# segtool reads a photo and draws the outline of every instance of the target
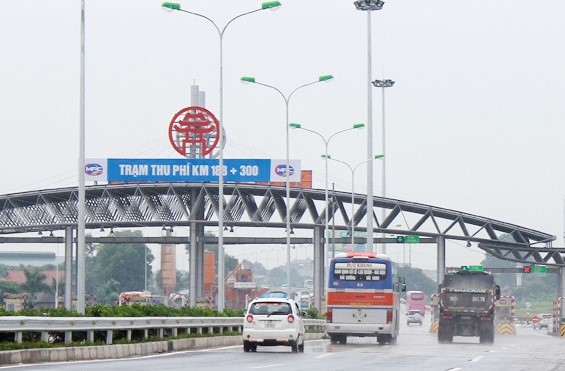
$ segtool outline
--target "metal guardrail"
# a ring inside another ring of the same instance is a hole
[[[11,316],[7,317],[0,317],[0,333],[13,333],[15,342],[22,343],[24,333],[40,333],[42,341],[47,342],[53,340],[53,334],[64,333],[64,342],[69,343],[73,341],[73,332],[86,332],[86,341],[94,342],[95,332],[105,332],[106,344],[112,344],[114,337],[114,332],[126,332],[127,341],[131,341],[133,331],[142,331],[145,339],[149,337],[149,332],[153,331],[160,340],[166,336],[177,336],[182,333],[202,335],[205,331],[210,335],[216,334],[220,335],[226,332],[242,332],[243,317],[42,317]],[[323,331],[325,326],[325,320],[304,319],[305,330]]]

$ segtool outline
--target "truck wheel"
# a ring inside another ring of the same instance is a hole
[[[345,345],[347,341],[347,337],[346,335],[342,335],[341,337],[340,335],[339,341],[340,343]]]
[[[492,322],[484,322],[480,324],[479,329],[479,342],[482,344],[492,344],[494,341],[494,323]]]
[[[339,339],[339,337],[334,335],[330,335],[330,343],[333,344],[337,344]]]
[[[250,352],[251,348],[249,343],[248,341],[244,341],[243,344],[243,348],[244,352]]]
[[[438,342],[441,343],[452,343],[453,339],[453,326],[450,324],[444,324],[440,321],[438,328]]]
[[[378,344],[382,345],[386,344],[387,340],[387,339],[386,335],[377,335],[377,340]]]

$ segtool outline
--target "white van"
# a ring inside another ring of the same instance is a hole
[[[539,314],[536,316],[540,319],[539,320],[538,322],[533,324],[533,329],[544,329],[542,328],[548,329],[552,326],[553,316],[552,314]]]

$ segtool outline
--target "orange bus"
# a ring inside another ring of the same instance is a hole
[[[340,343],[345,344],[348,336],[367,337],[376,337],[379,344],[396,342],[399,330],[400,291],[405,291],[405,284],[403,279],[398,277],[396,271],[396,264],[392,262],[388,256],[381,254],[353,252],[334,257],[330,263],[327,296],[326,332],[330,338],[332,344]]]

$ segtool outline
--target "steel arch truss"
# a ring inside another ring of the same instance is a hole
[[[550,264],[565,265],[564,251],[550,247],[555,236],[531,229],[492,219],[448,209],[394,199],[375,197],[372,208],[367,208],[366,195],[354,195],[355,210],[352,215],[351,194],[346,192],[331,192],[326,211],[325,190],[313,189],[291,188],[290,207],[290,220],[292,229],[311,229],[325,226],[326,216],[334,229],[351,233],[352,224],[356,231],[366,231],[367,209],[374,220],[375,232],[389,234],[416,235],[426,237],[440,237],[478,243],[481,249],[503,259],[523,261],[529,259]],[[207,225],[217,225],[219,198],[217,183],[157,183],[153,184],[127,184],[90,186],[86,188],[86,228],[174,226],[185,225],[195,222]],[[76,227],[78,210],[78,188],[61,188],[0,196],[0,235],[30,232],[61,230],[68,226]],[[286,228],[286,187],[250,184],[224,184],[224,224],[228,226]],[[385,218],[380,220],[381,210],[385,209]]]

